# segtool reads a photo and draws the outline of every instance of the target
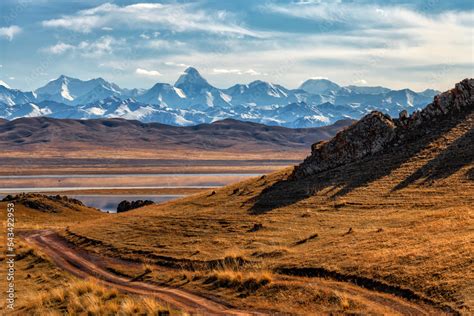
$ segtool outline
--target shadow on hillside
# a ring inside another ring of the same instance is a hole
[[[423,184],[429,184],[437,180],[446,178],[453,174],[465,166],[474,163],[474,129],[471,129],[456,140],[446,148],[446,149],[433,159],[417,170],[403,181],[393,188],[393,191],[399,190],[404,188],[423,178]],[[472,169],[468,172],[472,173]]]
[[[277,208],[291,205],[310,196],[313,189],[311,183],[305,183],[309,181],[287,180],[281,180],[266,188],[256,197],[249,201],[253,203],[250,213],[254,215],[263,214]]]
[[[389,175],[392,171],[397,169],[411,158],[416,156],[432,142],[456,126],[468,113],[464,113],[443,124],[443,126],[437,126],[422,137],[418,136],[414,137],[415,141],[411,142],[409,146],[391,148],[380,154],[365,158],[359,161],[326,171],[299,180],[282,180],[265,189],[251,201],[253,204],[249,212],[256,215],[266,213],[278,208],[288,206],[304,200],[325,189],[331,188],[324,194],[333,199],[346,195],[356,188],[366,186],[375,181]],[[472,162],[472,153],[462,151],[473,139],[472,129],[450,145],[438,163],[439,168],[434,169],[429,166],[419,172],[433,172],[430,179],[434,180],[446,177],[457,171],[463,166]],[[417,179],[419,173],[416,173],[397,186],[401,188]],[[449,163],[449,156],[463,154],[463,158],[459,161]],[[449,168],[444,168],[442,164],[448,164]]]
[[[416,151],[411,151],[394,157],[394,153],[387,153],[380,155],[369,157],[357,162],[319,173],[302,179],[292,180],[281,180],[263,190],[261,194],[252,200],[253,204],[250,213],[256,215],[266,213],[278,208],[292,205],[298,202],[306,199],[324,190],[324,195],[331,199],[344,196],[356,188],[366,186],[370,183],[390,174],[392,170],[396,169],[412,156],[416,154]]]
[[[467,179],[471,181],[474,181],[474,167],[473,167],[467,171],[466,174]]]

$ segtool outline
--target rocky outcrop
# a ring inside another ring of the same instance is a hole
[[[390,116],[375,111],[364,117],[357,123],[351,126],[342,132],[338,133],[332,140],[318,142],[312,146],[312,154],[296,169],[295,174],[298,177],[309,175],[338,166],[377,152],[394,139],[396,126]]]
[[[131,210],[145,206],[149,205],[154,204],[154,202],[149,200],[145,200],[129,201],[125,200],[121,202],[120,202],[118,206],[117,207],[117,213],[125,212]]]
[[[436,96],[433,102],[426,106],[423,110],[414,112],[410,117],[406,111],[401,112],[398,119],[392,119],[388,115],[375,111],[365,116],[361,120],[339,133],[329,141],[324,141],[313,144],[311,155],[305,159],[303,163],[296,167],[291,178],[300,178],[352,162],[381,151],[386,148],[398,146],[417,137],[421,134],[426,134],[439,121],[447,118],[460,112],[473,109],[474,101],[474,79],[466,79],[456,84],[455,88]]]

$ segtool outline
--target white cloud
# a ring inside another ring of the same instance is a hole
[[[22,32],[22,30],[19,26],[13,25],[12,26],[6,27],[1,27],[0,30],[0,37],[3,37],[9,40],[10,41],[18,34]]]
[[[72,45],[60,42],[57,44],[46,48],[45,51],[52,53],[57,55],[62,54],[70,50],[73,50],[75,47]]]
[[[94,30],[92,29],[105,27],[105,23],[101,20],[99,16],[81,16],[77,17],[70,17],[43,21],[42,25],[46,27],[53,27],[69,29],[75,31],[79,32],[88,33]]]
[[[246,28],[238,23],[229,12],[212,10],[207,11],[199,8],[196,4],[190,4],[170,3],[166,4],[154,3],[140,3],[122,6],[106,3],[90,9],[78,11],[76,14],[54,19],[43,21],[42,25],[46,27],[52,27],[69,29],[77,32],[88,33],[95,29],[113,26],[140,29],[161,28],[177,32],[198,31],[221,34],[233,34],[241,36],[253,36],[257,37],[261,35]]]
[[[11,80],[15,80],[15,77],[12,76],[7,79]]]
[[[328,77],[320,76],[312,76],[314,77],[310,77],[309,79],[318,80],[329,80],[329,79]]]
[[[299,5],[277,4],[268,4],[261,7],[264,10],[289,16],[304,19],[320,22],[318,31],[328,31],[333,30],[336,25],[343,25],[347,26],[349,30],[366,29],[379,29],[390,28],[398,30],[402,29],[415,31],[419,28],[426,28],[437,24],[439,26],[456,24],[459,26],[474,27],[474,11],[458,12],[451,12],[449,11],[433,15],[428,15],[400,6],[389,5],[385,6],[373,4],[363,4],[315,1],[317,2],[306,2]]]
[[[366,85],[368,82],[367,81],[363,79],[361,79],[353,81],[354,84],[359,85]]]
[[[173,67],[189,67],[189,65],[182,63],[177,63],[172,61],[168,61],[164,63],[165,65]]]
[[[126,43],[124,39],[117,39],[111,36],[103,36],[98,39],[94,41],[82,41],[76,45],[67,44],[67,43],[60,42],[52,46],[47,47],[42,50],[52,54],[58,55],[63,54],[67,52],[72,52],[77,53],[84,57],[90,57],[95,58],[100,57],[105,55],[109,55],[113,53],[115,49],[119,49],[125,45]]]
[[[99,66],[100,67],[108,68],[121,71],[125,70],[128,65],[129,65],[129,61],[125,60],[121,61],[109,61],[100,63]]]
[[[142,76],[153,77],[159,77],[163,75],[158,71],[154,70],[148,70],[140,68],[137,68],[135,71],[135,73]]]
[[[238,69],[218,69],[214,68],[213,71],[214,74],[242,74],[242,72]]]
[[[105,31],[113,31],[113,28],[109,27],[102,27],[102,30]]]
[[[260,75],[262,74],[252,69],[245,70],[235,69],[234,69],[214,68],[212,71],[213,74],[229,74],[246,75],[257,76],[255,75]]]
[[[370,26],[389,26],[400,25],[404,27],[408,27],[425,23],[427,19],[427,17],[414,11],[402,7],[392,6],[383,7],[373,4],[355,4],[349,3],[343,4],[335,2],[314,3],[300,3],[300,5],[276,4],[269,4],[264,6],[265,10],[290,16],[305,19],[322,22],[320,26],[320,30],[328,30],[334,27],[336,23],[340,23],[350,25],[354,28],[360,28]]]
[[[262,74],[252,69],[247,69],[249,70],[244,71],[244,74],[247,74],[253,76],[261,75]]]
[[[125,43],[125,40],[118,40],[113,37],[109,36],[104,36],[95,41],[91,42],[87,41],[82,41],[76,48],[81,51],[82,55],[88,57],[99,57],[105,55],[111,54],[115,48]]]
[[[396,88],[426,88],[426,79],[436,71],[429,65],[468,65],[463,68],[455,68],[445,76],[438,75],[432,87],[443,90],[455,81],[472,74],[472,39],[474,35],[474,15],[472,11],[435,13],[428,14],[405,7],[369,4],[365,1],[356,5],[346,1],[337,4],[324,0],[294,0],[291,5],[268,0],[269,5],[259,6],[267,12],[280,14],[282,23],[290,23],[287,17],[310,21],[314,27],[310,33],[298,28],[309,23],[297,23],[286,32],[261,33],[242,26],[232,14],[225,11],[201,9],[197,2],[182,4],[175,2],[165,4],[153,3],[140,3],[133,5],[106,4],[42,23],[47,27],[59,27],[82,32],[90,32],[110,27],[118,32],[124,30],[137,32],[135,41],[130,40],[129,47],[147,49],[147,55],[125,56],[115,55],[116,64],[112,65],[109,58],[100,59],[101,65],[123,69],[125,64],[125,74],[138,69],[161,69],[166,66],[179,70],[192,64],[205,74],[214,74],[215,85],[234,84],[239,76],[271,76],[272,81],[295,87],[298,82],[306,80],[311,74],[322,74],[341,84],[352,84],[359,80],[366,80],[371,84],[384,85]],[[116,45],[104,46],[100,55],[107,56],[115,51]],[[175,73],[167,70],[161,79],[173,81]],[[93,41],[88,40],[82,49],[91,54]],[[175,33],[188,31],[199,32],[196,38]],[[76,46],[67,53],[85,54]],[[226,34],[222,38],[201,33]],[[411,78],[410,83],[405,82],[407,77]],[[418,70],[405,70],[411,67]]]
[[[159,39],[154,39],[146,42],[146,47],[154,49],[165,50],[171,50],[180,49],[186,46],[186,43],[179,41],[171,41]]]

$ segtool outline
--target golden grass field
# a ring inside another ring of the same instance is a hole
[[[159,312],[169,311],[171,315],[181,314],[149,297],[143,297],[121,293],[117,289],[107,288],[92,279],[81,280],[66,273],[50,262],[47,256],[23,242],[18,242],[17,247],[15,288],[17,292],[16,309],[8,315],[43,315],[53,316],[66,314],[71,315],[130,315],[143,314],[155,315]],[[0,273],[2,284],[5,279],[5,271],[1,268]],[[1,249],[3,254],[5,249],[2,242]],[[2,256],[0,263],[4,264]],[[2,301],[2,309],[4,308]]]
[[[138,276],[145,282],[180,288],[238,308],[266,313],[307,315],[336,314],[416,315],[421,314],[471,314],[474,310],[474,220],[474,115],[472,111],[433,128],[433,132],[399,149],[389,149],[374,156],[299,180],[289,179],[292,167],[218,189],[206,191],[178,200],[159,205],[153,205],[120,214],[103,214],[88,208],[73,210],[67,205],[56,205],[57,212],[42,212],[18,204],[17,225],[19,230],[54,228],[71,243],[99,260],[103,257],[108,270],[133,280]],[[30,286],[42,302],[34,305],[57,313],[78,307],[71,302],[85,303],[75,288],[91,287],[86,297],[111,314],[120,306],[144,306],[141,298],[79,283],[69,288],[62,284],[71,276],[44,259],[45,263],[32,269],[32,273],[58,274],[53,279]],[[20,263],[18,277],[27,279],[32,258]],[[19,301],[20,311],[35,313],[25,301]],[[79,298],[60,300],[70,292]],[[68,289],[53,294],[52,287]],[[19,289],[26,292],[29,280]],[[52,303],[58,296],[61,303]]]
[[[291,168],[265,176],[161,205],[147,207],[109,218],[71,227],[64,235],[71,241],[94,252],[138,261],[149,260],[154,264],[174,270],[199,271],[204,275],[215,273],[225,275],[203,282],[201,275],[186,282],[203,291],[238,304],[255,308],[265,308],[267,303],[282,311],[304,314],[308,311],[332,310],[312,305],[318,296],[314,293],[308,294],[307,299],[295,299],[294,290],[282,291],[287,303],[282,307],[275,302],[280,292],[268,295],[269,288],[274,291],[273,286],[264,285],[250,291],[238,286],[231,292],[228,285],[234,282],[218,280],[236,278],[241,281],[251,274],[278,275],[268,284],[278,284],[285,275],[315,277],[302,281],[304,285],[320,281],[319,277],[353,282],[415,300],[428,302],[449,311],[470,314],[474,309],[473,242],[474,238],[473,211],[474,202],[473,163],[473,139],[474,115],[469,113],[463,118],[457,118],[437,128],[429,135],[409,144],[402,150],[390,150],[366,159],[300,180],[287,180]],[[233,258],[238,264],[229,277],[228,271],[218,272],[213,262],[222,262],[227,257]],[[370,310],[368,302],[361,310]],[[357,312],[357,304],[348,306]]]

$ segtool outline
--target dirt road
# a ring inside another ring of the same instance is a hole
[[[92,278],[96,279],[105,286],[113,287],[123,291],[136,294],[153,296],[176,309],[197,315],[263,315],[265,313],[244,311],[235,309],[207,298],[201,297],[184,290],[142,282],[131,282],[129,278],[119,276],[108,271],[98,259],[86,253],[82,250],[76,249],[69,244],[61,237],[53,231],[43,230],[25,233],[25,240],[38,247],[51,258],[57,266],[81,278]],[[382,314],[399,315],[441,315],[445,312],[423,303],[412,302],[396,296],[381,292],[369,290],[350,283],[319,279],[319,281],[313,280],[320,286],[343,293],[348,297],[355,299],[366,304]]]
[[[104,285],[116,288],[123,291],[136,294],[153,296],[176,309],[190,313],[200,315],[263,315],[260,313],[255,313],[237,310],[230,308],[206,298],[201,297],[180,289],[154,285],[142,282],[132,282],[128,279],[114,274],[100,267],[97,263],[90,260],[73,249],[55,233],[51,231],[38,231],[26,234],[25,240],[37,246],[52,259],[55,264],[76,276],[83,278],[94,278]]]

